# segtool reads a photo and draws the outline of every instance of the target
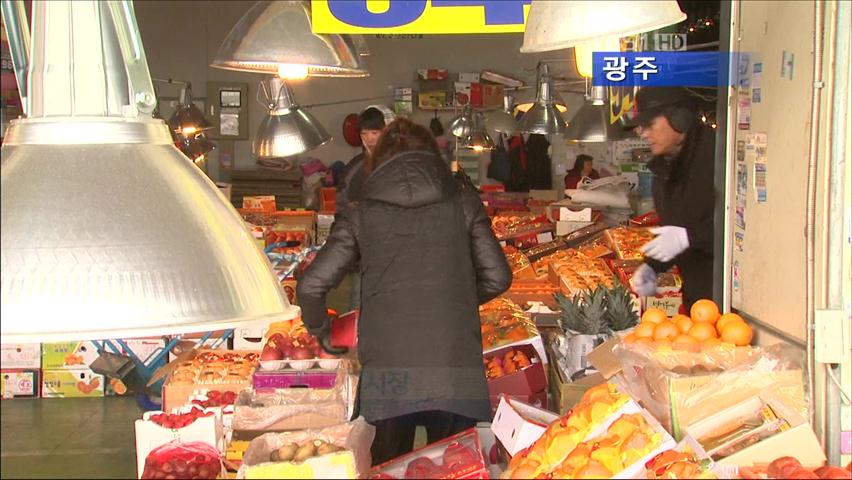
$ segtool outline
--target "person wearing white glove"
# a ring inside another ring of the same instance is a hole
[[[640,90],[635,99],[637,116],[631,121],[633,128],[649,143],[653,156],[647,165],[654,175],[652,187],[654,202],[661,226],[650,230],[656,237],[641,248],[646,262],[634,273],[631,284],[638,295],[651,295],[655,294],[658,275],[678,265],[683,281],[683,297],[687,311],[695,301],[704,298],[713,299],[713,259],[715,202],[714,179],[715,131],[700,122],[694,98],[687,90],[677,87],[645,87]]]

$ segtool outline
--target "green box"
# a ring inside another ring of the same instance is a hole
[[[42,370],[42,398],[84,398],[103,397],[105,381],[103,376],[95,373],[88,369],[79,369],[75,370],[61,369],[50,369],[46,370]]]
[[[42,354],[41,365],[42,369],[88,369],[90,364],[99,356],[97,349],[94,343],[87,341],[78,341],[74,342],[46,343],[42,344]]]

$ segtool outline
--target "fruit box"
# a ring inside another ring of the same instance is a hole
[[[539,358],[545,366],[548,362],[543,340],[540,334],[528,338],[510,343],[504,344],[484,350],[483,355],[484,357],[495,351],[500,349],[504,349],[508,347],[515,347],[523,345],[530,345],[534,347]]]
[[[331,478],[364,478],[369,474],[371,461],[370,450],[376,429],[367,423],[362,417],[350,422],[344,422],[324,428],[280,433],[267,433],[252,440],[242,456],[242,464],[236,478],[256,479],[269,478],[293,479],[298,478],[312,479]],[[318,440],[342,450],[312,456],[301,462],[292,461],[272,461],[270,457],[273,452],[286,445],[303,445]]]
[[[544,432],[549,424],[557,420],[559,416],[552,412],[529,405],[507,396],[501,396],[491,427],[492,431],[503,446],[512,456],[532,445]]]
[[[664,451],[673,449],[677,446],[676,442],[652,415],[647,411],[640,408],[633,402],[629,402],[622,410],[632,410],[634,405],[637,411],[625,411],[625,413],[640,413],[658,440],[658,444],[648,453],[630,465],[625,467],[622,471],[614,474],[611,478],[622,478],[626,479],[635,478],[647,478],[646,463]],[[600,435],[604,435],[606,431],[612,423],[619,418],[622,414],[616,414],[609,420],[604,429],[599,429],[587,437],[586,441],[592,441]]]
[[[349,412],[350,382],[340,382],[334,389],[320,389],[304,388],[282,389],[271,392],[252,392],[248,390],[241,392],[235,403],[233,425],[235,438],[248,439],[256,437],[258,433],[324,428],[347,421]]]
[[[97,347],[94,343],[87,341],[80,341],[76,342],[44,343],[41,349],[41,369],[88,369],[90,364],[96,360],[99,356]]]
[[[161,379],[166,378],[162,389],[163,409],[167,411],[184,406],[195,390],[202,388],[211,388],[221,391],[229,391],[238,393],[251,387],[251,378],[247,377],[244,382],[232,382],[209,384],[172,384],[167,377],[182,363],[193,359],[197,356],[206,353],[228,353],[239,354],[258,353],[253,350],[232,350],[225,352],[221,350],[205,349],[189,349],[180,354],[176,358],[154,372],[147,385],[151,386]]]
[[[0,368],[7,369],[37,369],[41,368],[41,343],[31,343],[29,344],[4,344],[0,345]]]
[[[3,369],[0,373],[0,380],[2,380],[2,386],[0,386],[0,390],[3,399],[18,398],[36,398],[40,396],[40,371],[36,369]]]
[[[154,415],[163,414],[163,411],[150,411],[145,413],[141,419],[135,421],[135,439],[137,459],[137,474],[139,479],[144,471],[145,461],[151,451],[160,446],[174,441],[179,443],[196,442],[202,442],[224,451],[221,415],[217,416],[214,411],[204,410],[205,412],[210,411],[214,415],[196,418],[192,423],[181,428],[167,428],[156,423],[151,419]],[[183,407],[174,411],[174,413],[181,414],[189,412],[193,407]]]
[[[42,398],[67,398],[90,397],[104,397],[104,393],[105,381],[103,376],[95,373],[89,369],[78,369],[74,370],[62,369],[44,369],[42,372],[42,381],[41,386]]]
[[[503,359],[506,353],[513,351],[519,351],[526,355],[531,364],[518,371],[488,380],[489,395],[498,396],[503,393],[513,395],[531,395],[547,389],[547,381],[544,366],[536,349],[530,344],[511,347],[505,347],[493,350],[483,356],[486,361],[496,358]]]
[[[471,428],[456,435],[423,447],[390,461],[374,467],[369,478],[377,479],[382,478],[412,479],[427,478],[456,479],[488,479],[488,472],[476,428]]]
[[[572,382],[565,380],[556,364],[552,362],[549,367],[550,380],[550,391],[552,396],[553,402],[552,408],[560,414],[564,414],[578,403],[582,398],[586,391],[595,386],[606,382],[606,379],[599,373],[592,374]]]
[[[782,399],[770,393],[762,393],[693,423],[686,428],[687,433],[698,441],[714,457],[721,456],[723,448],[710,449],[707,440],[719,431],[726,432],[742,424],[758,410],[768,407],[778,419],[786,421],[787,425],[777,433],[741,449],[732,454],[717,460],[720,466],[739,466],[750,467],[756,464],[768,464],[780,456],[780,452],[795,452],[795,456],[806,467],[818,467],[824,465],[826,457],[820,443],[807,420],[794,409],[789,408]]]
[[[542,409],[547,410],[548,408],[548,390],[543,390],[538,392],[526,395],[510,394],[489,395],[489,399],[491,406],[491,411],[492,415],[496,414],[496,411],[499,405],[500,399],[504,395],[520,402]]]

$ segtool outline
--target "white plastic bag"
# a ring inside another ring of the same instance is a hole
[[[578,189],[567,189],[566,194],[573,203],[594,207],[605,207],[629,209],[630,207],[628,195],[630,190],[630,185],[627,178],[618,175],[594,180],[584,177],[578,185]]]

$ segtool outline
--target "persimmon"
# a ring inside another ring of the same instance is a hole
[[[712,300],[702,299],[695,302],[692,306],[690,312],[691,318],[696,322],[706,322],[714,324],[718,320],[720,313],[717,305]]]

